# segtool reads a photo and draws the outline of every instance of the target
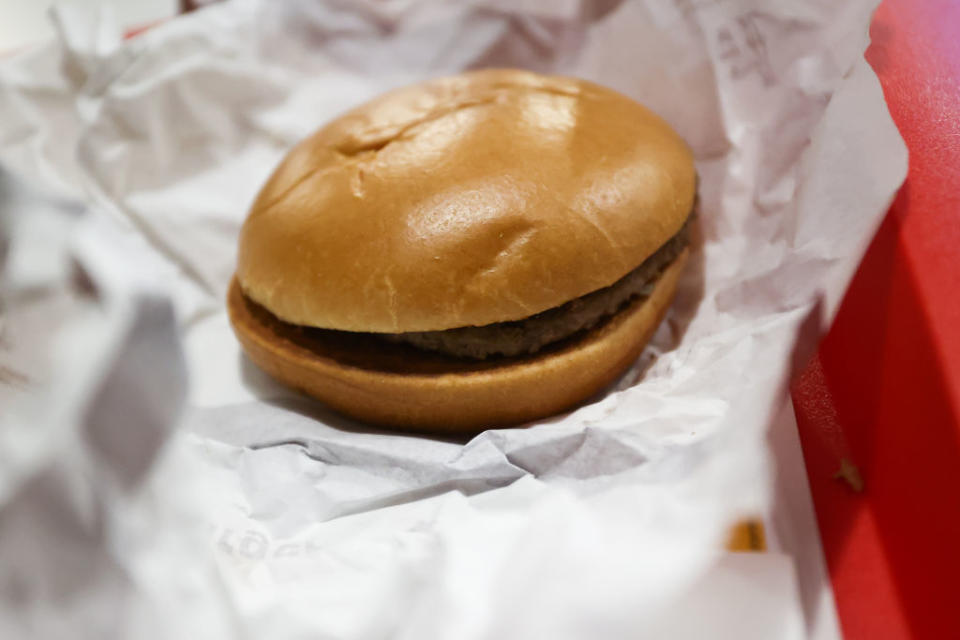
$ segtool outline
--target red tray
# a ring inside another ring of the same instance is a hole
[[[910,151],[909,174],[857,272],[834,323],[814,359],[794,384],[793,401],[824,549],[844,636],[849,640],[960,638],[960,552],[954,547],[960,540],[960,0],[884,0],[874,18],[867,58],[879,77],[892,115]],[[835,477],[844,459],[856,466],[864,483],[860,493]]]
[[[813,361],[794,384],[793,397],[807,469],[843,633],[848,640],[899,638],[960,638],[960,449],[960,0],[885,0],[874,16],[867,58],[879,77],[892,115],[911,153],[908,176],[858,270],[835,321]],[[864,482],[861,493],[833,477],[845,458],[857,467]]]

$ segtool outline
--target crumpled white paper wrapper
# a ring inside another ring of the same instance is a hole
[[[730,555],[719,551],[735,518],[768,512],[775,479],[767,433],[784,404],[787,377],[832,317],[863,251],[906,171],[906,152],[886,110],[877,80],[862,58],[873,0],[840,3],[787,0],[505,2],[326,1],[250,2],[217,5],[124,42],[105,17],[66,8],[54,13],[60,39],[0,64],[0,163],[43,188],[44,196],[4,177],[1,246],[6,247],[0,359],[0,637],[273,638],[792,638],[836,635],[834,613],[798,586],[790,556],[780,553]],[[701,237],[671,314],[638,364],[605,394],[583,408],[525,429],[494,430],[463,442],[374,432],[276,386],[242,357],[226,321],[222,300],[233,269],[236,232],[256,191],[288,148],[326,120],[385,89],[427,77],[483,66],[514,66],[581,76],[620,90],[652,107],[674,125],[695,149],[701,181]]]

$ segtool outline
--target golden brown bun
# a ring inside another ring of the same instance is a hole
[[[367,332],[429,331],[521,319],[609,285],[639,265],[681,228],[695,201],[695,172],[689,148],[663,120],[637,103],[613,91],[581,80],[493,69],[446,78],[391,92],[338,118],[296,146],[259,193],[240,235],[237,278],[245,294],[285,321],[308,326]]]
[[[491,427],[509,426],[552,415],[575,406],[609,384],[636,360],[669,306],[689,250],[685,250],[659,277],[651,296],[636,301],[596,329],[532,356],[490,361],[471,361],[447,358],[364,335],[332,331],[305,330],[283,323],[244,296],[235,279],[231,285],[228,301],[229,318],[244,349],[254,363],[281,382],[312,395],[338,411],[363,421],[389,427],[451,433],[468,433]]]

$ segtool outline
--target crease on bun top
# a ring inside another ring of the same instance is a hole
[[[436,80],[390,92],[337,118],[297,145],[280,164],[258,196],[240,233],[237,278],[245,294],[288,323],[324,328],[383,333],[442,330],[522,319],[610,285],[638,266],[680,230],[693,206],[696,186],[693,159],[687,146],[663,120],[637,103],[617,93],[585,81],[510,70],[487,70]]]

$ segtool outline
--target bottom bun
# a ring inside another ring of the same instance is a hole
[[[228,310],[233,329],[249,358],[276,380],[313,396],[339,412],[362,421],[386,427],[443,433],[474,433],[487,428],[514,425],[557,414],[579,404],[611,383],[636,360],[668,309],[689,251],[685,250],[661,274],[648,298],[638,299],[596,328],[527,356],[476,361],[463,360],[422,351],[407,345],[390,343],[369,334],[313,329],[287,324],[244,296],[235,278],[228,293]]]

